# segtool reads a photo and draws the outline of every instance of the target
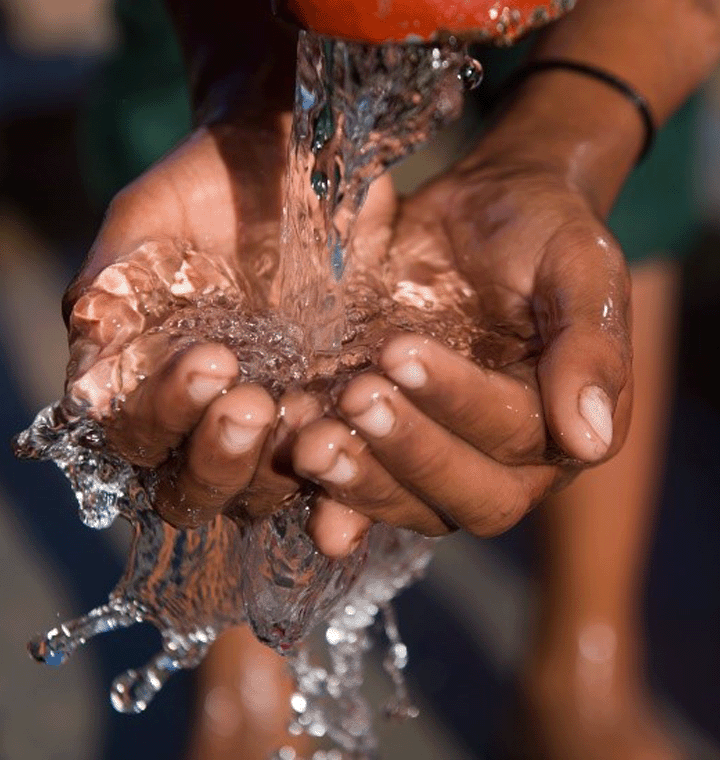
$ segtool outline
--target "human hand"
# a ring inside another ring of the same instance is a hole
[[[379,370],[351,380],[336,406],[342,420],[319,419],[300,432],[292,454],[297,472],[320,483],[326,492],[310,525],[317,543],[341,554],[347,547],[336,539],[338,524],[346,525],[349,546],[373,519],[439,536],[458,526],[483,537],[507,530],[548,493],[588,465],[604,461],[620,448],[628,428],[632,395],[629,320],[630,281],[621,251],[585,196],[550,165],[523,161],[492,151],[469,167],[460,166],[403,204],[390,259],[395,267],[396,297],[423,297],[442,288],[447,272],[458,273],[475,292],[475,319],[489,332],[474,345],[472,357],[463,356],[421,335],[406,334],[389,339],[380,355]]]
[[[115,198],[85,265],[66,295],[70,345],[66,402],[102,421],[110,446],[137,466],[157,467],[164,463],[169,476],[161,479],[156,507],[176,525],[193,525],[212,517],[251,486],[255,499],[243,500],[242,507],[256,514],[297,486],[294,479],[277,474],[269,462],[297,422],[320,411],[313,399],[298,393],[282,396],[277,404],[259,383],[241,382],[237,357],[228,347],[180,326],[174,331],[159,328],[169,318],[178,317],[200,296],[210,305],[216,300],[254,312],[267,306],[270,281],[277,264],[280,177],[284,167],[284,135],[248,133],[238,126],[222,125],[200,130]],[[284,422],[275,427],[279,414]]]
[[[300,389],[303,372],[289,348],[273,346],[273,338],[284,323],[278,320],[280,290],[277,286],[279,226],[289,118],[281,116],[278,131],[228,122],[201,129],[115,198],[86,263],[64,298],[70,336],[70,358],[65,402],[72,409],[90,414],[102,422],[109,445],[130,463],[161,469],[155,505],[166,520],[180,526],[195,526],[222,511],[249,517],[263,516],[279,506],[299,486],[290,466],[288,449],[297,428],[322,414],[321,399]],[[355,230],[362,263],[370,272],[378,268],[377,258],[385,254],[395,202],[389,177],[373,185]]]

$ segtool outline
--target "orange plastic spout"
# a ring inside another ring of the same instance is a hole
[[[275,0],[275,9],[278,14],[306,29],[320,34],[368,43],[431,41],[446,34],[476,41],[492,41],[498,44],[510,44],[523,34],[556,18],[572,8],[576,0],[547,0],[543,4],[533,0],[513,0],[507,3],[496,0]]]

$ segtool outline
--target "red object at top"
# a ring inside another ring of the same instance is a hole
[[[544,4],[532,0],[511,0],[505,3],[494,0],[275,0],[276,11],[282,16],[315,33],[367,43],[432,41],[446,33],[477,41],[493,41],[498,44],[509,44],[531,29],[546,24],[572,8],[575,0],[548,0]]]

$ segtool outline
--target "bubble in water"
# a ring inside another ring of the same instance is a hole
[[[319,152],[331,138],[334,132],[335,127],[331,109],[326,105],[320,112],[315,122],[311,147],[313,153]]]
[[[484,73],[481,63],[475,59],[468,57],[458,73],[458,75],[465,89],[469,91],[476,89],[482,82]]]
[[[62,664],[67,661],[69,655],[65,652],[53,647],[49,639],[50,633],[47,637],[31,640],[28,644],[28,651],[35,660],[57,668]]]
[[[327,196],[329,185],[329,181],[327,176],[324,172],[318,171],[312,174],[311,179],[311,183],[314,191],[319,198],[324,198]]]

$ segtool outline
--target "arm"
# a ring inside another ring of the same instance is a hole
[[[220,0],[166,0],[185,57],[192,100],[199,121],[212,120],[240,108],[245,120],[266,122],[281,113],[292,111],[297,36],[294,30],[281,22],[273,15],[270,0],[250,0],[246,2],[224,2]]]
[[[597,66],[625,80],[647,99],[658,128],[710,74],[720,59],[720,3],[713,0],[579,0],[574,10],[542,32],[531,59],[564,58]],[[643,126],[635,107],[622,95],[600,82],[572,72],[548,71],[530,77],[499,120],[489,139],[485,139],[465,166],[473,167],[492,151],[508,152],[520,158],[552,165],[570,184],[591,200],[594,209],[603,217],[608,213],[643,144]]]
[[[338,406],[348,428],[312,426],[301,434],[295,449],[296,468],[322,483],[331,498],[372,518],[439,534],[454,524],[483,537],[512,526],[533,506],[585,466],[605,461],[619,450],[628,431],[632,400],[631,289],[625,258],[604,221],[644,142],[643,123],[633,104],[614,89],[587,76],[564,71],[546,71],[527,78],[468,158],[404,203],[390,260],[405,269],[398,278],[411,277],[414,254],[431,248],[463,274],[478,294],[478,320],[484,325],[538,340],[535,356],[488,371],[416,335],[389,342],[379,361],[389,380],[376,373],[350,383]],[[575,10],[543,32],[532,55],[536,58],[565,58],[601,67],[624,79],[646,97],[660,126],[711,71],[720,57],[720,4],[669,0],[581,0]],[[326,477],[311,453],[324,445],[325,439],[354,457],[354,471],[346,465],[341,485]],[[384,426],[372,425],[355,411],[374,407]],[[317,521],[314,533],[323,545],[323,525]],[[426,445],[411,448],[408,432]],[[358,430],[363,440],[350,436],[350,427]],[[434,441],[435,457],[429,457],[429,441]]]

